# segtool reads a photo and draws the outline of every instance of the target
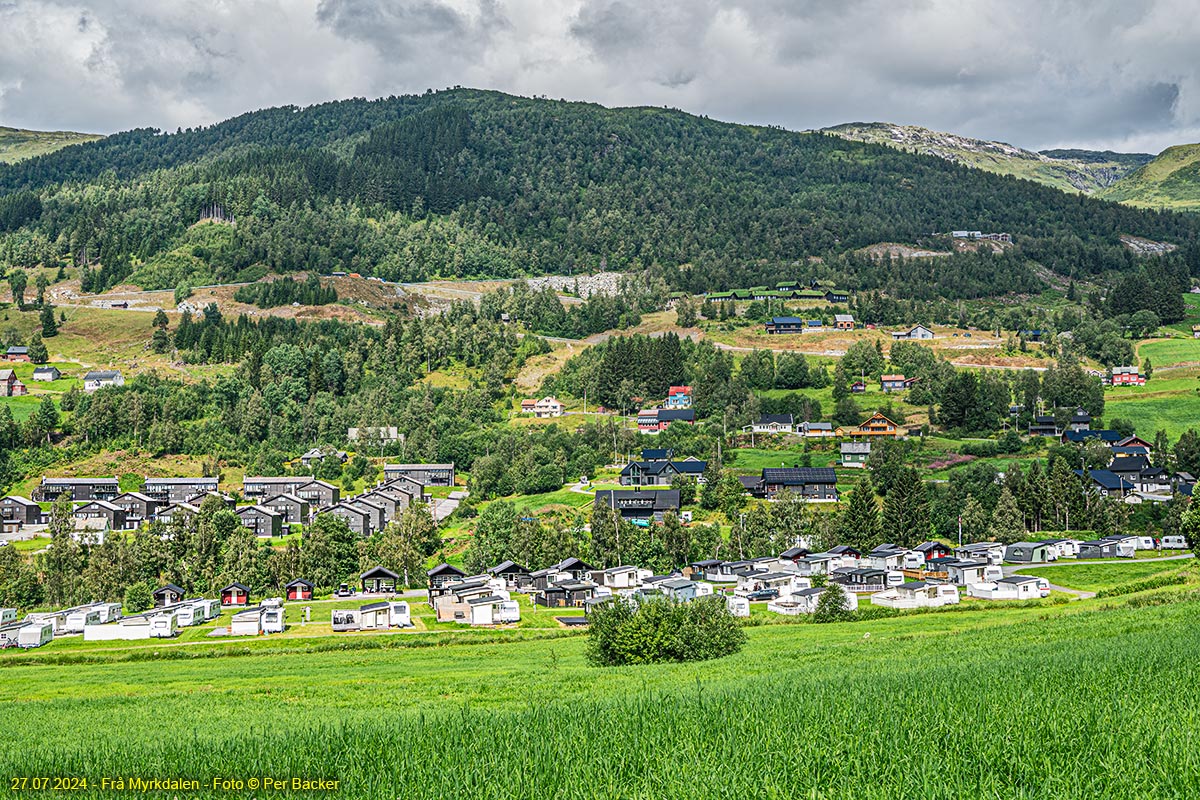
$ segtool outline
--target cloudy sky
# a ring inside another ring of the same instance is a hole
[[[666,105],[720,119],[806,129],[850,121],[887,121],[914,124],[1036,148],[1075,146],[1156,152],[1173,143],[1200,141],[1200,18],[1191,0],[520,0],[0,0],[0,126],[108,132],[147,125],[166,129],[211,123],[245,111],[285,103],[303,105],[336,98],[401,94],[459,85],[620,105]]]

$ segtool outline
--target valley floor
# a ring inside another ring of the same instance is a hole
[[[1109,599],[924,614],[830,625],[782,624],[752,626],[745,651],[717,662],[597,669],[586,664],[584,635],[537,640],[450,636],[418,646],[415,637],[376,637],[369,648],[344,640],[258,641],[221,658],[203,650],[107,663],[71,662],[71,653],[46,649],[39,663],[0,668],[4,724],[0,726],[0,759],[12,775],[76,775],[94,781],[113,775],[196,778],[203,788],[195,796],[249,796],[210,788],[213,777],[336,777],[343,797],[477,798],[942,797],[1185,797],[1200,793],[1200,728],[1196,727],[1200,599],[1193,584]]]

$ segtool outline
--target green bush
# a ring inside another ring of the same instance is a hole
[[[813,617],[814,623],[823,623],[845,621],[853,618],[853,614],[849,606],[849,602],[844,589],[836,583],[828,583],[819,598]]]
[[[653,598],[636,604],[617,599],[597,606],[589,612],[589,636],[587,655],[589,662],[597,666],[614,666],[670,662],[702,661],[729,655],[741,650],[746,638],[745,631],[728,610],[723,597],[715,595],[685,603],[666,598]]]

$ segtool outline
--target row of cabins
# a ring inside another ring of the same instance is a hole
[[[762,414],[757,421],[743,427],[744,432],[758,434],[791,434],[803,436],[807,438],[876,438],[880,437],[897,438],[906,435],[907,431],[881,413],[877,412],[859,425],[834,427],[830,422],[796,422],[792,414]]]
[[[835,436],[835,430],[832,423],[804,421],[796,422],[792,414],[763,414],[754,422],[742,428],[743,431],[758,434],[793,434],[803,436],[807,438],[829,438]]]
[[[810,284],[809,288],[800,288],[799,282],[785,281],[780,283],[773,289],[765,286],[761,286],[735,290],[706,293],[705,298],[713,302],[737,301],[799,300],[813,302],[827,302],[831,304],[849,303],[850,293],[840,288]]]
[[[412,502],[428,500],[426,485],[454,485],[454,464],[397,464],[384,466],[384,483],[343,503],[338,486],[307,476],[247,476],[243,482],[243,497],[252,504],[235,509],[245,525],[260,536],[280,536],[290,525],[307,523],[319,512],[345,517],[355,531],[365,536],[382,527]],[[29,499],[12,495],[0,500],[0,520],[7,531],[30,525],[46,524],[46,515],[38,503],[52,502],[65,495],[79,504],[74,515],[84,526],[120,530],[132,529],[153,520],[169,521],[176,513],[193,514],[208,495],[221,495],[232,508],[234,501],[218,492],[218,479],[211,477],[165,478],[146,477],[141,491],[121,491],[116,476],[108,477],[44,477]]]
[[[775,316],[763,326],[766,334],[773,335],[779,335],[813,333],[822,332],[827,329],[822,319],[805,319],[793,316]],[[834,314],[833,330],[853,330],[856,326],[853,316],[849,314]]]

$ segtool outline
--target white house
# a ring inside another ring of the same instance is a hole
[[[949,584],[935,584],[918,581],[904,583],[897,587],[873,594],[871,598],[871,604],[898,609],[909,609],[939,607],[960,602],[957,587]]]
[[[987,571],[990,565],[1002,574],[1002,569],[989,564],[985,561],[966,561],[961,560],[945,564],[949,582],[959,586],[964,586],[985,580]]]
[[[891,333],[893,340],[928,340],[934,338],[934,333],[929,329],[922,325],[918,325],[910,329],[903,331],[895,331]]]
[[[815,613],[818,605],[820,596],[826,591],[826,587],[810,587],[794,592],[786,600],[782,597],[768,604],[767,609],[772,612],[787,615],[810,614]],[[858,610],[858,599],[856,594],[843,588],[848,610]]]
[[[901,548],[874,549],[864,557],[868,566],[874,569],[889,571],[904,569],[905,561],[911,551]]]
[[[640,587],[646,579],[654,573],[649,569],[626,565],[615,567],[592,573],[592,579],[602,585],[614,589],[632,589]]]
[[[536,418],[541,418],[562,417],[564,410],[564,405],[553,396],[546,396],[535,403],[533,409],[534,414]]]
[[[777,434],[782,433],[795,433],[795,427],[793,415],[789,414],[762,414],[759,419],[743,429],[755,433]]]
[[[743,597],[752,592],[767,589],[776,589],[779,593],[779,599],[785,599],[797,591],[810,588],[812,584],[810,579],[791,571],[774,571],[772,572],[753,572],[743,573],[739,575],[735,594]]]
[[[998,565],[1003,563],[1006,549],[1004,544],[995,542],[982,542],[963,545],[955,550],[954,555],[961,560],[968,561],[982,560],[989,564]]]
[[[98,389],[110,386],[124,386],[124,379],[120,371],[116,370],[94,370],[86,373],[84,377],[84,391],[90,393],[97,391]]]
[[[975,598],[993,600],[1014,600],[1035,599],[1049,595],[1049,582],[1045,579],[1032,576],[1015,575],[995,581],[972,584],[967,586],[967,595]]]

